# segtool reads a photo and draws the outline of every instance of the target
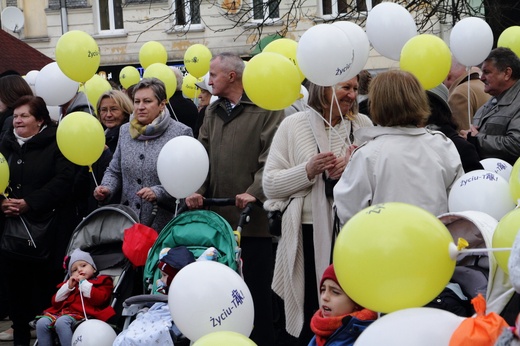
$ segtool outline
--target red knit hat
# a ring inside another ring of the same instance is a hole
[[[330,279],[337,283],[340,287],[342,287],[341,286],[338,281],[335,273],[333,264],[332,264],[327,267],[322,276],[322,278],[320,282],[320,288],[323,284],[323,283],[326,279]]]

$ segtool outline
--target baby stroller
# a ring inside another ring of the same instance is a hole
[[[509,277],[498,265],[492,253],[470,252],[459,254],[457,264],[451,282],[459,285],[466,297],[470,300],[480,293],[487,299],[487,309],[486,313],[495,312],[502,315],[514,293]],[[438,218],[447,226],[456,244],[459,238],[463,238],[468,241],[469,245],[466,249],[491,248],[493,233],[498,223],[497,220],[485,213],[474,211],[466,211],[442,214]]]
[[[149,252],[144,270],[143,281],[146,295],[131,297],[124,302],[123,316],[127,316],[123,330],[128,327],[133,316],[137,315],[141,310],[159,302],[167,303],[167,295],[161,294],[155,294],[157,289],[156,282],[162,275],[157,267],[159,262],[159,256],[162,249],[184,246],[197,258],[209,247],[214,247],[219,253],[217,261],[228,266],[241,274],[240,249],[239,245],[241,228],[249,221],[250,205],[242,211],[237,228],[234,232],[229,223],[219,215],[209,210],[195,210],[184,212],[185,208],[181,208],[180,213],[165,226]],[[228,206],[235,205],[235,199],[204,199],[204,206]],[[190,343],[173,324],[170,330],[170,335],[175,345]]]
[[[113,278],[114,286],[112,296],[111,305],[116,312],[115,317],[108,323],[117,327],[115,329],[121,329],[123,322],[120,318],[122,310],[122,301],[133,294],[134,288],[134,279],[137,274],[128,260],[123,254],[122,249],[124,230],[138,222],[138,217],[134,211],[127,206],[114,204],[101,207],[95,210],[82,220],[72,234],[67,250],[67,257],[77,248],[90,253],[97,267],[99,274],[104,275],[109,275]]]

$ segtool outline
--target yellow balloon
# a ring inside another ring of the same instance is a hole
[[[98,46],[95,40],[88,34],[79,30],[72,30],[62,35],[56,45],[56,61],[60,69],[66,76],[75,81],[80,82],[85,82],[91,78],[96,72],[100,64],[100,54]]]
[[[518,202],[520,199],[520,159],[517,159],[517,160],[513,166],[509,179],[509,182],[510,192],[513,199],[517,204],[518,206]]]
[[[4,156],[0,153],[0,194],[4,194],[5,191],[9,183],[10,172],[9,168],[8,163]]]
[[[139,59],[141,66],[145,69],[151,65],[155,63],[159,63],[166,64],[168,56],[165,48],[160,42],[154,41],[149,41],[143,45],[140,49],[139,54]]]
[[[187,49],[184,55],[184,63],[187,70],[191,75],[197,78],[203,77],[209,70],[212,54],[210,50],[205,46],[201,44],[194,44]]]
[[[192,74],[187,74],[189,75],[184,76],[183,80],[182,89],[183,95],[187,98],[193,99],[197,98],[200,93],[200,89],[194,84],[203,80],[203,77],[198,79],[191,75]]]
[[[88,113],[79,111],[68,114],[59,124],[57,129],[56,138],[58,146],[63,155],[70,161],[81,166],[90,166],[99,159],[104,149],[105,143],[105,137],[103,128],[101,124],[95,117]]]
[[[228,331],[220,331],[207,334],[196,340],[193,346],[219,346],[223,345],[244,346],[256,346],[257,344],[247,337],[242,334],[236,332]]]
[[[108,81],[96,73],[95,75],[80,87],[79,90],[85,93],[90,103],[93,107],[94,112],[97,114],[97,109],[95,108],[99,99],[103,93],[112,89],[112,87]]]
[[[441,83],[447,76],[451,67],[451,53],[449,48],[443,40],[436,36],[429,34],[422,34],[413,37],[402,47],[400,58],[400,68],[413,74],[420,82],[424,89],[430,89],[435,87]]]
[[[297,47],[298,43],[291,39],[284,38],[280,38],[271,42],[264,48],[262,52],[271,52],[280,54],[284,56],[290,60],[297,68],[300,75],[300,84],[305,78],[304,74],[301,71],[297,63],[296,56]]]
[[[511,26],[506,29],[501,33],[497,42],[497,47],[506,47],[511,49],[516,55],[520,57],[520,26]]]
[[[119,78],[120,84],[126,89],[127,89],[131,86],[137,84],[140,80],[140,74],[138,70],[134,67],[132,66],[126,66],[120,71]]]
[[[393,202],[371,206],[359,212],[345,224],[336,241],[333,253],[333,261],[339,282],[346,293],[358,304],[375,311],[387,313],[401,309],[424,306],[438,295],[449,281],[454,272],[455,262],[450,256],[450,248],[454,247],[452,236],[442,222],[432,214],[421,208],[404,203]]]
[[[172,97],[175,92],[177,86],[177,82],[175,74],[171,68],[164,64],[160,63],[155,63],[151,65],[144,71],[143,78],[149,78],[154,77],[159,79],[165,84],[167,97],[168,99]]]
[[[288,59],[281,54],[269,52],[262,52],[252,58],[246,66],[243,73],[243,83],[244,89],[247,95],[254,103],[263,108],[269,110],[280,110],[289,106],[299,98],[301,89],[299,72],[294,64]]]
[[[492,243],[492,248],[510,248],[512,247],[517,234],[520,229],[520,209],[514,209],[502,217],[499,221],[493,234]],[[508,268],[508,263],[511,251],[492,251],[499,266],[505,273],[509,273]]]

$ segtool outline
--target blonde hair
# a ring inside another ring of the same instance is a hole
[[[325,95],[325,91],[334,86],[322,86],[309,82],[308,93],[309,91],[308,105],[315,110],[320,114],[323,114],[325,108],[330,107],[330,101],[326,99]],[[353,103],[351,108],[347,114],[345,114],[351,121],[359,111],[359,105],[356,97]],[[357,78],[359,82],[359,74]]]
[[[110,98],[113,99],[123,112],[125,119],[128,119],[130,115],[133,111],[133,101],[129,98],[127,94],[119,90],[110,90],[103,93],[98,100],[96,110],[97,108],[98,117],[99,119],[100,108],[102,100],[106,98]]]
[[[399,70],[391,70],[385,72],[379,73],[372,81],[369,88],[369,101],[370,115],[374,123],[381,126],[423,126],[426,122],[430,114],[430,109],[427,96],[425,91],[415,76],[408,72]]]

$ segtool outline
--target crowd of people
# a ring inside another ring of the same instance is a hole
[[[56,142],[57,123],[51,119],[43,99],[35,95],[20,75],[0,76],[0,151],[9,164],[10,182],[1,201],[0,273],[5,278],[0,285],[0,317],[12,320],[12,330],[0,333],[0,340],[13,340],[14,345],[30,345],[30,322],[40,316],[35,325],[42,345],[51,345],[49,334],[55,331],[63,346],[72,338],[71,323],[84,317],[77,304],[80,291],[95,315],[103,312],[102,320],[109,318],[107,291],[112,281],[96,273],[96,265],[88,253],[74,252],[67,268],[71,278],[63,282],[63,260],[71,233],[80,220],[104,203],[124,204],[134,210],[142,222],[159,232],[174,216],[175,199],[162,186],[157,173],[157,159],[164,144],[176,136],[196,136],[208,153],[210,169],[205,183],[183,202],[191,209],[202,208],[204,198],[235,197],[235,208],[211,207],[236,229],[242,209],[251,205],[251,222],[243,227],[241,240],[243,276],[255,303],[253,331],[249,338],[259,345],[350,345],[378,315],[352,301],[339,285],[331,262],[334,239],[340,227],[361,210],[376,203],[403,202],[416,205],[436,215],[447,213],[450,188],[463,173],[482,168],[481,159],[495,157],[514,164],[520,155],[520,60],[509,48],[494,48],[481,66],[465,67],[455,61],[444,83],[426,92],[411,73],[393,69],[373,76],[367,71],[334,86],[321,86],[307,81],[308,99],[306,107],[292,112],[262,109],[249,99],[242,83],[244,60],[232,53],[218,53],[211,59],[209,75],[197,84],[201,91],[197,104],[182,96],[182,73],[176,68],[178,85],[175,94],[168,100],[164,83],[155,78],[146,78],[125,91],[111,90],[101,95],[97,104],[92,106],[81,91],[62,106],[61,120],[73,111],[84,111],[97,117],[105,130],[106,148],[92,167],[94,175],[64,158]],[[38,238],[45,251],[30,248],[21,256],[16,245],[4,239],[8,229],[19,227],[19,220],[46,225]],[[270,228],[272,211],[281,215],[281,234],[272,235]],[[31,268],[33,284],[25,284],[27,268]]]

